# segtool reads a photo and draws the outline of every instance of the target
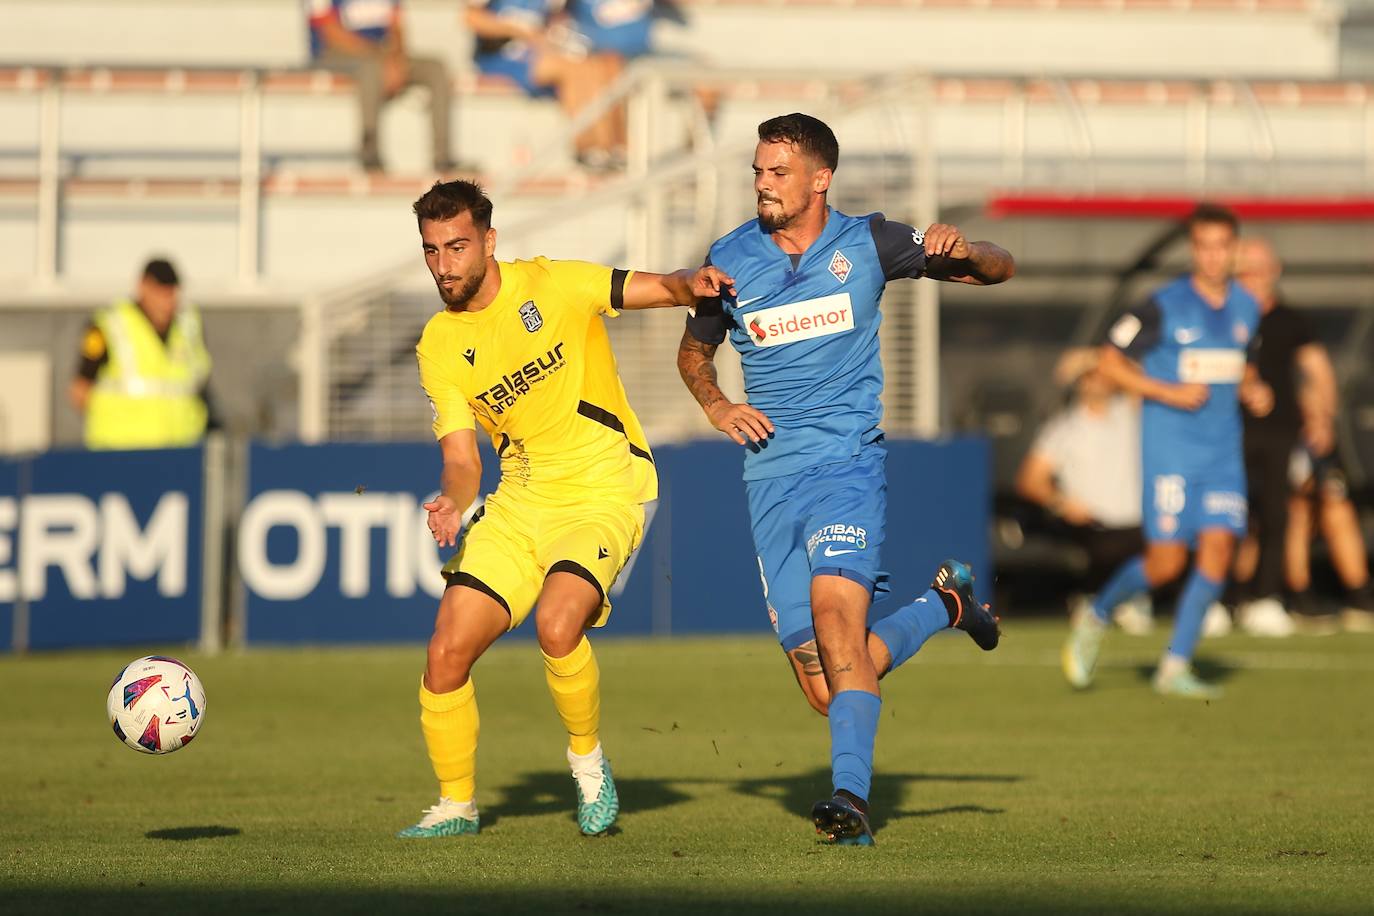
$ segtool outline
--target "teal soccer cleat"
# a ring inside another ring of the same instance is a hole
[[[475,835],[480,832],[480,820],[476,807],[472,802],[460,803],[442,796],[437,804],[425,810],[425,814],[418,823],[399,832],[397,837],[409,839]]]
[[[597,836],[605,834],[614,824],[619,812],[619,800],[610,765],[599,746],[588,755],[576,755],[570,749],[567,755],[576,787],[578,800],[577,819],[579,828],[585,836]]]

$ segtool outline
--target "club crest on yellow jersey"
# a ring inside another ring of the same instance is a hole
[[[543,325],[543,320],[542,316],[533,300],[528,300],[519,307],[519,314],[527,331],[531,333],[537,332]]]

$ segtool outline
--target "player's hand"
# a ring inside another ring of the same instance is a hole
[[[1092,525],[1095,521],[1092,511],[1083,503],[1070,497],[1065,497],[1056,505],[1056,513],[1066,522],[1077,527],[1086,527]]]
[[[735,280],[717,267],[708,265],[700,268],[689,278],[689,283],[693,296],[698,299],[709,298],[715,298],[721,295],[723,290],[731,296],[736,296]]]
[[[1206,404],[1210,397],[1210,387],[1201,383],[1182,383],[1169,386],[1160,400],[1167,405],[1186,411],[1196,411]]]
[[[1303,428],[1303,438],[1310,452],[1317,457],[1324,457],[1333,451],[1335,443],[1334,425],[1330,417],[1315,417],[1308,419]]]
[[[760,411],[744,403],[738,404],[723,400],[713,405],[708,412],[708,418],[714,427],[725,433],[739,445],[745,445],[749,442],[758,443],[767,438],[772,433],[774,428],[770,420]]]
[[[1274,395],[1272,387],[1261,381],[1244,381],[1238,387],[1238,397],[1242,404],[1251,415],[1257,417],[1267,416],[1274,407]]]
[[[931,225],[924,233],[924,248],[927,256],[942,256],[954,259],[967,259],[970,254],[969,244],[961,230],[952,225],[936,223]]]
[[[441,494],[431,502],[423,504],[423,508],[428,512],[427,524],[438,546],[455,546],[462,527],[462,512],[453,499]]]

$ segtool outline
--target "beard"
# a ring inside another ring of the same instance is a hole
[[[474,274],[451,289],[446,289],[440,284],[440,280],[450,278],[436,278],[436,286],[443,302],[447,308],[462,310],[476,293],[481,286],[486,276],[486,265],[484,260],[478,267]]]
[[[795,214],[788,214],[783,210],[781,201],[775,198],[760,199],[759,202],[758,217],[760,224],[766,231],[773,232],[786,228],[793,220]],[[775,209],[764,210],[762,205],[766,202],[770,202],[776,205]]]

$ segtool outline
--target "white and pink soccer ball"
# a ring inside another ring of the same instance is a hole
[[[116,677],[107,696],[107,713],[115,735],[132,749],[148,754],[166,754],[180,749],[195,737],[205,718],[206,698],[202,684],[193,671],[179,660],[161,656],[148,656],[131,661]]]

